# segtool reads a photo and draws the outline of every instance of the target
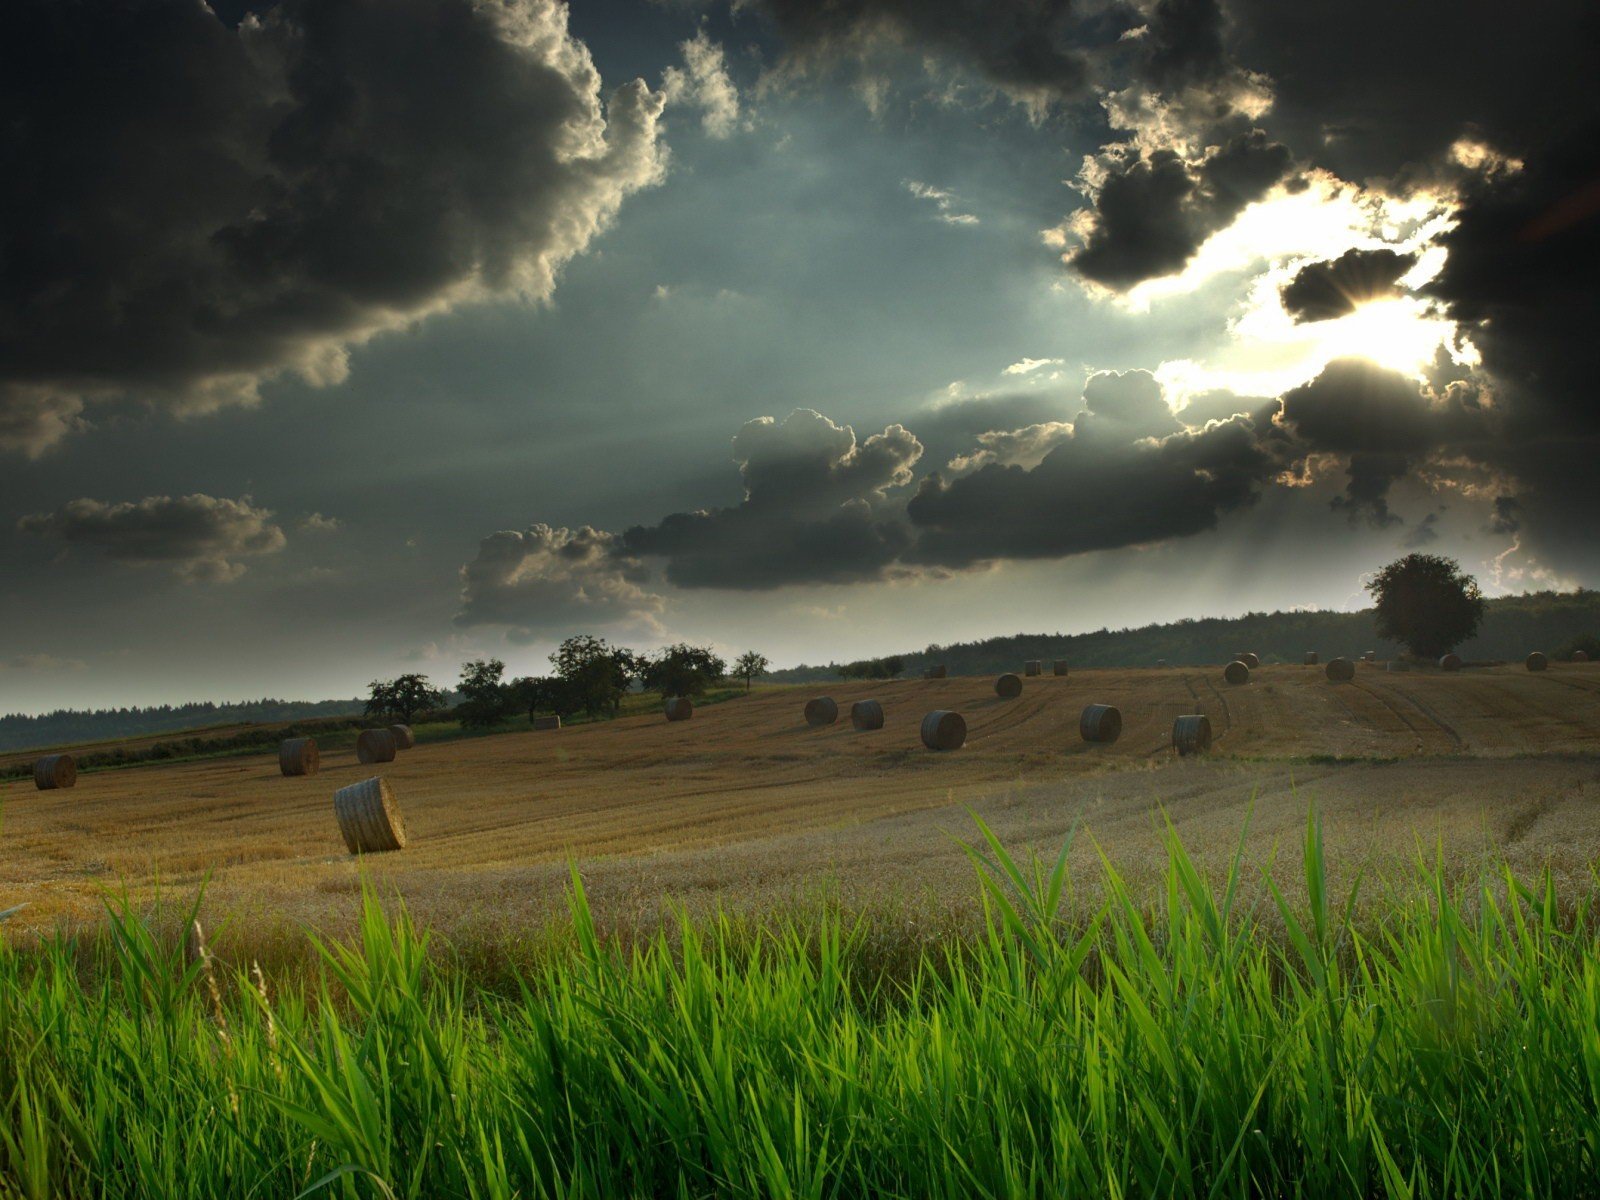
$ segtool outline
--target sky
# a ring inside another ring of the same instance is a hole
[[[1364,578],[1412,549],[1456,556],[1490,594],[1600,585],[1600,419],[1591,348],[1600,307],[1600,20],[1585,0],[1520,5],[1229,0],[351,0],[11,0],[0,22],[0,712],[233,698],[345,696],[406,670],[453,682],[464,659],[497,655],[513,674],[539,673],[562,637],[591,632],[642,650],[681,640],[765,653],[776,665],[840,660],[1018,631],[1074,631],[1292,607],[1362,608]]]

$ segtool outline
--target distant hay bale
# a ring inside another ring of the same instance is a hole
[[[1114,743],[1120,736],[1122,729],[1122,717],[1119,709],[1113,706],[1101,704],[1091,704],[1083,709],[1080,718],[1080,735],[1084,741],[1106,744]]]
[[[532,728],[536,731],[560,730],[562,726],[560,715],[539,715],[532,718]]]
[[[34,763],[34,777],[37,790],[51,790],[71,788],[75,786],[77,771],[74,757],[70,754],[58,754],[41,757]]]
[[[1042,676],[1042,660],[1027,660],[1024,665],[1024,675],[1031,677]]]
[[[1525,661],[1526,669],[1531,672],[1541,672],[1546,670],[1548,666],[1548,657],[1542,652],[1534,651],[1529,654]]]
[[[804,705],[804,719],[809,726],[817,727],[835,724],[838,718],[838,704],[830,697],[818,697],[810,700]]]
[[[1454,672],[1458,671],[1462,668],[1463,662],[1459,655],[1452,653],[1448,653],[1440,658],[1438,664],[1441,670],[1448,672]]]
[[[929,678],[941,680],[947,678],[947,665],[940,664],[929,668]]]
[[[881,702],[873,699],[856,701],[852,706],[850,712],[851,723],[855,729],[865,731],[882,729],[884,725],[884,712]]]
[[[920,733],[923,744],[931,750],[944,751],[959,749],[964,745],[967,729],[965,720],[959,713],[947,710],[933,710],[926,715],[921,724]]]
[[[1354,664],[1342,657],[1336,657],[1328,662],[1325,669],[1326,676],[1329,681],[1337,683],[1351,682],[1355,674]]]
[[[1066,677],[1069,673],[1069,663],[1065,660],[1053,660],[1053,675],[1059,677]]]
[[[414,748],[416,739],[410,726],[402,724],[397,724],[389,727],[389,731],[394,735],[397,750],[407,750]]]
[[[1260,668],[1260,660],[1258,655],[1252,652],[1242,652],[1236,656],[1234,660],[1244,664],[1249,670],[1253,671]]]
[[[692,700],[688,697],[669,697],[665,699],[664,710],[666,718],[669,722],[681,721],[691,719],[693,712]]]
[[[280,771],[283,776],[311,776],[318,773],[320,765],[320,756],[317,743],[314,738],[304,737],[283,740],[280,744]]]
[[[1251,673],[1250,668],[1243,660],[1234,660],[1226,665],[1223,672],[1225,682],[1231,685],[1242,685],[1248,683]]]
[[[378,776],[337,789],[334,795],[335,814],[346,845],[351,854],[369,854],[403,849],[407,843],[406,829],[392,791],[386,781]]]
[[[1166,669],[1168,665],[1167,659],[1157,659],[1156,665],[1158,669]]]
[[[1208,716],[1200,714],[1178,716],[1173,723],[1172,742],[1180,756],[1200,754],[1209,751],[1212,741],[1212,728]]]
[[[397,751],[397,743],[393,732],[388,729],[365,729],[358,734],[356,745],[358,761],[363,764],[385,763],[394,761]]]
[[[1589,661],[1589,656],[1586,651],[1580,649],[1574,651],[1571,657],[1571,661],[1578,663],[1585,663]]]
[[[1410,672],[1412,668],[1410,663],[1402,659],[1390,659],[1387,664],[1386,669],[1391,672]]]
[[[1377,655],[1375,650],[1367,650],[1362,656],[1362,661],[1369,663],[1375,663],[1377,660]]]
[[[1310,666],[1318,665],[1319,661],[1319,653],[1316,651],[1306,651],[1304,657],[1304,664]]]
[[[1012,673],[1006,673],[998,677],[995,684],[995,690],[998,696],[1008,699],[1015,698],[1021,695],[1023,685],[1020,677]]]

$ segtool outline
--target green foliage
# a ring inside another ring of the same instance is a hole
[[[1273,885],[1268,912],[1241,903],[1242,853],[1217,881],[1198,870],[1169,824],[1165,884],[1146,902],[1107,864],[1079,898],[1065,851],[1048,867],[1014,858],[981,823],[974,858],[988,920],[976,941],[922,947],[907,977],[889,980],[876,967],[886,931],[831,915],[743,929],[727,918],[696,922],[623,947],[602,936],[574,870],[570,917],[505,996],[474,990],[454,956],[367,890],[356,938],[316,944],[321,966],[293,987],[184,953],[167,917],[112,903],[110,939],[91,947],[60,940],[26,953],[0,944],[0,1194],[13,1197],[532,1197],[1511,1196],[1600,1196],[1600,929],[1589,899],[1561,897],[1548,874],[1527,882],[1492,868],[1476,879],[1422,861],[1373,929],[1354,919],[1354,893],[1333,894],[1317,822],[1309,821],[1299,860],[1303,903]]]
[[[642,673],[644,687],[666,696],[698,696],[727,674],[727,664],[710,648],[679,643],[660,649],[645,660]]]
[[[753,679],[761,676],[766,673],[770,666],[770,662],[764,655],[752,650],[744,653],[735,661],[732,673],[735,677],[743,679],[746,685],[746,691],[749,691]]]
[[[840,678],[854,680],[887,680],[899,677],[905,671],[905,659],[900,655],[861,660],[839,666],[836,671]]]
[[[1582,651],[1591,662],[1600,662],[1600,637],[1592,634],[1580,634],[1569,639],[1560,645],[1554,657],[1562,661],[1571,661],[1577,652]]]
[[[1365,587],[1375,600],[1376,631],[1380,637],[1405,645],[1412,653],[1427,658],[1437,658],[1453,650],[1476,634],[1485,612],[1485,601],[1474,578],[1463,573],[1455,560],[1440,556],[1413,553],[1385,566]]]
[[[531,679],[520,681],[524,700],[531,712],[538,710],[552,711],[563,716],[581,711],[594,715],[616,715],[624,696],[640,671],[640,657],[630,650],[612,646],[602,638],[589,635],[568,637],[549,658],[556,674],[550,679]]]
[[[453,713],[465,728],[486,728],[500,723],[515,710],[517,698],[503,680],[505,665],[503,661],[492,658],[485,660],[473,660],[463,664],[459,683],[457,688],[460,698]]]
[[[445,693],[430,684],[427,676],[409,672],[389,681],[374,680],[369,686],[369,697],[365,706],[365,715],[379,719],[392,719],[405,724],[412,724],[418,717],[443,707],[446,702]]]

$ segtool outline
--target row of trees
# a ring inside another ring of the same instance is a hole
[[[747,689],[771,666],[764,656],[752,650],[740,656],[731,667],[710,648],[680,643],[642,654],[589,634],[567,638],[550,657],[550,675],[505,678],[506,663],[496,657],[463,663],[453,715],[468,727],[493,726],[520,712],[570,715],[616,716],[625,695],[635,688],[668,696],[701,696],[715,683],[730,676],[744,680]],[[423,675],[409,674],[387,681],[372,681],[366,715],[411,722],[423,714],[445,708],[448,697]]]

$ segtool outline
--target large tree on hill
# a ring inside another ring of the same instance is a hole
[[[431,685],[425,675],[409,673],[388,681],[375,680],[371,682],[369,695],[364,712],[367,717],[392,717],[408,725],[420,714],[442,707],[445,702],[444,693]]]
[[[458,690],[462,697],[456,708],[456,714],[462,725],[468,727],[488,727],[497,724],[509,715],[515,705],[516,698],[503,680],[505,664],[496,657],[485,660],[473,660],[463,664]]]
[[[579,635],[565,639],[550,658],[560,688],[544,689],[547,701],[557,701],[569,711],[583,710],[595,715],[606,713],[616,715],[623,697],[641,669],[641,658],[631,650],[612,646],[603,639],[590,635]]]
[[[644,686],[665,696],[700,696],[712,684],[727,673],[727,663],[711,649],[681,643],[663,648],[648,658],[643,669]]]
[[[1487,605],[1474,578],[1463,573],[1455,560],[1440,556],[1412,553],[1384,567],[1366,586],[1375,599],[1377,635],[1407,646],[1414,654],[1427,658],[1441,657],[1472,637],[1478,629]]]
[[[733,674],[746,682],[747,693],[749,693],[753,679],[766,673],[770,666],[770,662],[764,655],[752,650],[744,653],[736,661],[733,668]]]

